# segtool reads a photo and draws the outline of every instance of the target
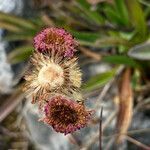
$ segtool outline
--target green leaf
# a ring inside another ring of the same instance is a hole
[[[113,69],[113,70],[102,73],[92,77],[84,84],[82,88],[84,89],[82,90],[88,90],[86,91],[97,89],[95,88],[102,87],[103,86],[113,78],[115,74],[116,70],[117,69]]]
[[[129,41],[125,39],[118,36],[119,37],[105,37],[98,40],[97,40],[95,44],[97,45],[106,46],[116,46],[121,45],[128,46],[131,44],[128,42]]]
[[[105,9],[105,13],[108,19],[112,22],[116,24],[123,24],[122,18],[120,18],[120,17],[114,8],[110,7],[106,7]]]
[[[93,47],[98,48],[116,46],[122,45],[128,47],[129,47],[131,43],[127,40],[120,37],[103,37],[105,38],[98,39],[94,42],[89,41],[79,40],[77,41],[81,44],[80,45]]]
[[[131,58],[127,56],[119,55],[113,55],[111,56],[107,56],[103,58],[103,61],[108,62],[112,64],[116,64],[120,65],[121,64],[131,67],[138,67],[138,65],[136,61],[135,61]]]
[[[22,18],[14,16],[13,15],[1,12],[0,13],[0,20],[7,23],[17,25],[21,27],[33,29],[35,28],[35,26],[32,22]]]
[[[16,35],[12,35],[6,36],[2,39],[9,41],[23,41],[30,40],[30,42],[33,38],[33,36],[27,35],[23,35],[20,34]]]
[[[93,21],[98,24],[102,24],[104,21],[100,14],[101,13],[99,13],[95,10],[91,10],[91,5],[89,3],[88,4],[86,0],[77,0],[78,3],[77,3],[79,7],[89,18],[89,20],[90,18],[92,22]]]
[[[93,42],[95,42],[99,37],[100,39],[100,34],[99,33],[85,32],[84,32],[70,31],[76,39],[84,41]]]
[[[7,30],[11,32],[17,32],[15,33],[22,32],[22,29],[14,25],[4,22],[1,22],[0,20],[0,28]]]
[[[150,43],[143,43],[145,44],[138,45],[134,47],[129,50],[128,55],[133,58],[140,60],[150,60]]]
[[[137,33],[133,39],[136,43],[143,41],[147,38],[148,34],[147,33],[147,27],[145,19],[144,13],[139,2],[137,1],[139,0],[126,0],[126,4],[128,9],[128,12],[130,19],[131,22],[135,28],[138,34]]]
[[[9,41],[21,41],[26,40],[24,41],[28,40],[26,41],[31,41],[35,35],[37,33],[30,32],[26,32],[22,31],[24,32],[19,33],[21,32],[17,33],[15,33],[11,34],[13,33],[9,33],[2,39]]]
[[[27,60],[32,53],[33,51],[33,47],[29,45],[24,45],[26,46],[22,46],[17,48],[13,50],[8,55],[8,61],[12,64],[14,64]]]
[[[115,3],[117,12],[116,12],[120,17],[121,21],[122,19],[123,24],[128,25],[129,22],[128,13],[124,0],[115,0]]]
[[[114,5],[105,5],[104,10],[105,14],[110,21],[110,23],[113,23],[117,25],[127,25],[129,24],[129,20],[128,13],[126,6],[124,2],[124,0],[115,0],[115,1]]]

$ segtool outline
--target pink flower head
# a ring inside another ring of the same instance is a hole
[[[50,27],[52,28],[47,28],[42,31],[36,36],[35,35],[34,42],[34,46],[36,50],[42,53],[50,51],[54,51],[59,52],[62,56],[66,57],[70,57],[69,58],[73,56],[75,51],[76,51],[75,47],[77,46],[77,42],[76,41],[72,36],[72,35],[67,32],[63,29],[56,28]]]
[[[45,107],[45,118],[42,120],[46,123],[54,128],[56,132],[64,133],[65,135],[69,133],[71,133],[84,127],[88,124],[87,123],[91,117],[92,111],[87,111],[83,105],[76,102],[65,97],[58,95],[59,96],[55,96],[50,99]]]

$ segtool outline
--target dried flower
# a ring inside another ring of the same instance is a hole
[[[51,92],[49,93],[44,94],[46,95],[42,95],[37,99],[39,99],[38,104],[40,111],[43,111],[44,107],[51,98],[59,96],[59,97],[63,97],[66,96],[62,93]],[[84,104],[84,101],[82,93],[79,91],[73,91],[73,92],[66,95],[67,98],[68,96],[70,100],[75,101],[78,103],[83,104]]]
[[[36,50],[42,53],[44,53],[48,51],[54,50],[60,53],[61,53],[62,56],[67,57],[73,57],[75,51],[76,51],[75,47],[77,46],[77,42],[76,41],[72,36],[72,35],[68,33],[68,32],[63,29],[55,28],[46,28],[37,35],[34,39],[34,46]]]
[[[56,93],[60,93],[67,94],[77,91],[81,84],[81,74],[79,68],[77,67],[76,58],[67,59],[57,54],[53,53],[53,50],[51,54],[50,52],[49,55],[44,55],[41,53],[34,53],[34,54],[31,60],[31,64],[33,65],[33,70],[28,72],[26,76],[25,75],[26,83],[24,90],[27,92],[28,95],[32,95],[33,99],[32,103],[34,103],[38,100],[40,100],[42,95],[43,100],[43,96],[52,92]],[[71,70],[74,69],[74,71]]]
[[[75,65],[70,65],[70,70],[69,75],[70,81],[73,82],[71,83],[77,87],[81,87],[81,78],[82,74],[77,64],[77,63],[77,62],[73,64]]]
[[[69,133],[71,133],[84,127],[88,124],[87,123],[91,117],[92,111],[87,111],[84,106],[74,101],[69,99],[65,96],[55,96],[50,99],[45,107],[45,117],[41,120],[55,129],[56,132],[64,133],[65,135]]]

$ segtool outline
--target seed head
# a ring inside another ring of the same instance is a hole
[[[76,62],[76,58],[67,59],[57,54],[56,55],[53,53],[49,53],[49,55],[44,55],[41,53],[36,53],[35,52],[31,60],[32,70],[27,72],[25,76],[26,83],[24,89],[25,92],[26,90],[27,95],[32,95],[33,99],[32,103],[35,103],[37,100],[44,99],[43,96],[50,93],[59,93],[68,94],[76,92],[79,88],[81,84],[81,74]],[[75,75],[76,73],[76,78],[72,73],[70,72],[74,72]],[[74,71],[71,71],[73,67]]]

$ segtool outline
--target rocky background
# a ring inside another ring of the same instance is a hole
[[[29,20],[35,25],[35,29],[31,29],[15,33],[19,28],[8,27],[9,23],[4,25],[1,23],[4,23],[0,15],[0,104],[0,150],[6,150],[10,149],[19,150],[77,150],[96,150],[100,149],[100,142],[102,142],[102,149],[107,150],[115,149],[126,150],[150,149],[150,89],[150,75],[149,71],[150,67],[149,63],[150,55],[149,33],[150,3],[147,1],[136,1],[140,4],[135,3],[139,12],[141,10],[139,6],[143,8],[146,21],[146,28],[140,29],[134,25],[130,28],[132,23],[127,23],[119,18],[112,20],[109,19],[104,22],[107,24],[101,24],[96,17],[97,13],[90,13],[101,7],[105,7],[107,11],[115,16],[110,8],[105,6],[105,3],[111,6],[114,5],[116,1],[79,1],[74,2],[70,1],[58,1],[22,0],[0,0],[0,11]],[[63,27],[71,31],[79,42],[80,45],[78,54],[79,58],[79,62],[83,73],[83,91],[86,105],[90,108],[95,110],[95,114],[88,127],[67,136],[57,133],[47,126],[38,121],[38,109],[30,103],[31,99],[25,99],[24,93],[20,89],[20,85],[24,82],[23,78],[24,74],[28,67],[28,58],[32,51],[23,49],[28,49],[32,50],[32,39],[36,32],[47,26],[58,26]],[[121,144],[116,144],[115,139],[118,133],[117,127],[121,129],[127,128],[127,135],[124,139]],[[129,127],[124,124],[116,125],[117,119],[127,122],[131,122]],[[102,57],[116,54],[124,57],[107,58],[104,61]],[[125,104],[120,105],[122,94],[127,99]],[[131,100],[133,103],[133,108],[132,110],[127,107]],[[124,70],[130,70],[131,74],[125,75]],[[136,37],[142,37],[137,40],[134,37],[136,31],[137,33]],[[119,41],[117,37],[122,38],[126,39],[123,41]],[[19,47],[22,54],[15,50]],[[130,119],[130,113],[133,113],[133,117]],[[24,34],[26,32],[31,33],[31,35]],[[119,112],[122,117],[117,117]],[[129,84],[132,83],[132,91]],[[136,67],[137,63],[141,68]],[[105,12],[100,12],[105,16]],[[132,56],[127,58],[127,54]],[[141,44],[138,48],[135,46]],[[99,115],[102,110],[102,116]],[[102,126],[101,131],[99,126]],[[103,133],[100,136],[100,131]],[[124,44],[128,41],[127,45]],[[25,55],[29,56],[24,58]],[[78,21],[78,15],[80,16]],[[125,112],[127,116],[125,117]]]

